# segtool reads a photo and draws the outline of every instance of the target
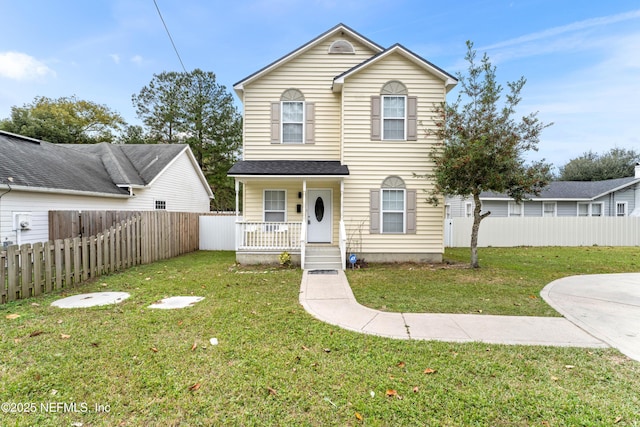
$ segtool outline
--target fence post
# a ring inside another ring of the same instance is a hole
[[[53,277],[53,254],[54,246],[52,241],[47,241],[44,245],[44,264],[45,274],[44,272],[45,280],[45,285],[44,283],[45,292],[49,292],[52,291],[54,278]]]
[[[42,266],[43,244],[40,242],[36,242],[38,243],[33,244],[32,250],[33,270],[33,292],[34,296],[38,296],[43,292],[42,273]]]
[[[7,303],[7,290],[6,286],[7,276],[6,268],[7,258],[7,251],[0,251],[0,303]]]
[[[19,298],[19,290],[18,286],[19,276],[19,264],[18,245],[12,245],[7,248],[7,277],[8,287],[7,291],[8,301],[13,301]]]
[[[55,274],[55,281],[57,290],[61,289],[63,285],[63,270],[64,266],[63,253],[63,241],[58,239],[54,241],[54,252]]]
[[[64,244],[63,249],[64,253],[65,271],[65,288],[71,287],[73,282],[72,275],[72,271],[73,267],[72,262],[72,256],[73,248],[71,239],[63,239]]]

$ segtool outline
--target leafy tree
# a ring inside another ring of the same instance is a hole
[[[80,100],[74,96],[55,99],[44,97],[36,97],[31,104],[26,104],[22,107],[11,107],[11,118],[0,121],[0,129],[22,135],[55,143],[86,143],[113,142],[125,123],[124,119],[117,113],[105,106],[90,101]]]
[[[501,102],[502,87],[496,82],[496,69],[485,54],[478,64],[472,42],[467,42],[468,75],[457,74],[461,88],[456,101],[436,106],[437,126],[426,133],[440,141],[431,155],[435,165],[433,174],[428,176],[436,182],[430,193],[430,202],[437,205],[443,195],[471,196],[475,203],[471,236],[471,267],[479,268],[477,245],[478,233],[481,220],[489,216],[491,212],[481,212],[480,195],[484,190],[507,194],[519,203],[531,194],[538,195],[550,179],[551,165],[540,161],[527,166],[522,155],[529,150],[536,151],[541,131],[551,125],[542,123],[537,117],[536,112],[515,120],[516,108],[521,100],[520,93],[526,81],[523,77],[514,82],[508,82],[509,92]]]
[[[159,143],[185,143],[189,144],[215,195],[212,208],[216,210],[229,210],[235,207],[235,193],[233,180],[226,175],[228,170],[237,159],[241,145],[242,125],[241,116],[234,104],[232,95],[226,90],[225,86],[217,84],[215,74],[197,69],[189,73],[165,72],[154,76],[151,82],[132,98],[138,116],[143,122],[151,138]]]
[[[145,134],[142,126],[136,125],[131,125],[126,127],[118,139],[118,143],[123,144],[152,144],[156,142],[155,140],[151,138],[148,134]]]
[[[596,181],[634,176],[635,164],[640,161],[640,153],[633,150],[614,148],[607,153],[599,155],[591,151],[585,152],[582,156],[572,159],[566,164],[559,168],[559,175],[558,179],[564,181]]]

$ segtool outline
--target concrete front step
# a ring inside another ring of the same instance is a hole
[[[311,246],[306,248],[305,269],[309,270],[320,269],[342,269],[342,265],[340,253],[338,247],[328,246],[323,246],[317,247]]]

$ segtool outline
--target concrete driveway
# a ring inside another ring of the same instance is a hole
[[[622,274],[608,274],[573,276],[560,279],[550,283],[540,292],[545,301],[570,321],[595,337],[618,349],[630,358],[640,361],[640,273],[626,273]]]

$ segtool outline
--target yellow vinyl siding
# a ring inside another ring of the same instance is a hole
[[[370,57],[375,53],[355,40],[349,40],[354,46],[356,54],[328,54],[329,45],[340,38],[336,37],[326,40],[264,76],[244,87],[244,160],[270,160],[274,159],[307,160],[340,160],[340,139],[341,101],[340,94],[333,93],[331,89],[333,78]],[[271,144],[270,124],[271,102],[278,102],[283,92],[291,87],[302,91],[306,102],[313,102],[315,106],[315,136],[313,144]]]
[[[350,175],[345,181],[344,217],[348,236],[362,228],[362,244],[364,252],[379,253],[443,253],[443,228],[444,206],[434,207],[425,201],[426,193],[422,190],[431,188],[427,180],[412,177],[414,173],[423,174],[431,172],[433,167],[429,157],[434,141],[425,137],[425,126],[433,126],[432,110],[435,104],[443,101],[445,94],[444,82],[399,55],[392,55],[346,80],[343,91],[344,103],[344,155],[343,162],[349,166]],[[399,80],[407,87],[409,96],[418,96],[418,141],[371,141],[371,96],[379,94],[382,86],[390,80]],[[403,178],[407,189],[417,189],[417,234],[369,234],[370,189],[379,189],[384,179],[392,174]]]
[[[263,200],[264,190],[286,190],[286,222],[302,222],[303,218],[302,213],[296,213],[296,204],[303,204],[303,199],[298,197],[298,193],[303,191],[303,185],[302,180],[297,180],[276,179],[272,180],[267,180],[247,181],[244,187],[244,203],[245,208],[243,214],[244,220],[259,222],[263,221]],[[337,245],[339,233],[340,207],[340,186],[339,181],[313,180],[307,180],[307,189],[332,189],[332,221],[333,243]]]

